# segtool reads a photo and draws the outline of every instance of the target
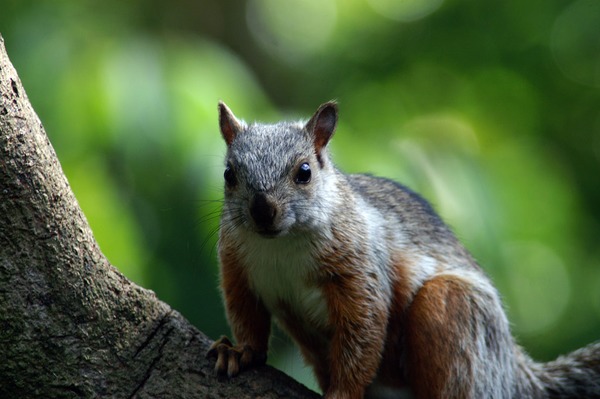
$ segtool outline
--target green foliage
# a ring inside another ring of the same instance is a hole
[[[284,117],[308,117],[322,101],[339,99],[342,119],[332,147],[338,164],[348,172],[369,172],[401,180],[430,199],[495,281],[502,294],[519,340],[536,358],[547,359],[600,337],[600,206],[599,171],[600,153],[600,97],[598,32],[600,8],[595,0],[579,0],[567,5],[557,0],[493,3],[467,1],[415,0],[403,2],[384,0],[335,0],[278,2],[270,0],[183,2],[176,7],[165,2],[32,2],[8,0],[0,14],[0,29],[11,57],[59,155],[63,168],[106,256],[131,279],[151,289],[213,338],[228,331],[218,291],[215,249],[221,194],[224,145],[217,130],[216,102],[223,98],[241,118],[272,121]],[[275,342],[275,363],[297,374],[306,373],[278,338]]]

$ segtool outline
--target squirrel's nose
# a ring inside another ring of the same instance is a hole
[[[277,209],[274,203],[263,193],[259,191],[254,197],[251,202],[250,207],[250,214],[257,226],[262,229],[268,229],[272,227],[274,222],[277,215]]]

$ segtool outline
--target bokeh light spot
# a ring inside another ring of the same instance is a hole
[[[294,62],[316,53],[327,44],[334,30],[337,14],[337,9],[333,0],[250,0],[247,4],[247,19],[250,30],[258,42],[269,52],[285,61]]]
[[[536,242],[515,242],[504,246],[505,264],[510,266],[509,277],[509,293],[513,298],[512,305],[509,309],[515,322],[515,330],[527,334],[537,334],[549,328],[559,320],[567,305],[570,295],[569,275],[563,261],[551,248]]]
[[[424,18],[439,8],[444,0],[368,0],[368,2],[375,11],[388,18],[403,22],[409,22]]]

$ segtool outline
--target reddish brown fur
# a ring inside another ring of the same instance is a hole
[[[449,394],[445,389],[452,387],[452,397],[457,398],[471,397],[465,389],[469,385],[460,383],[461,378],[468,379],[472,371],[469,359],[471,347],[460,345],[470,323],[468,319],[472,304],[468,301],[469,289],[464,281],[451,276],[440,276],[426,282],[416,295],[409,310],[406,335],[407,341],[407,360],[410,367],[408,371],[412,389],[418,398],[444,398]]]
[[[224,294],[227,313],[237,344],[241,346],[247,345],[257,352],[267,353],[268,343],[270,331],[270,314],[262,302],[251,290],[246,272],[240,263],[233,249],[226,248],[221,250],[221,283]]]
[[[394,258],[393,278],[392,283],[393,293],[388,324],[385,347],[382,360],[378,372],[378,378],[384,385],[400,388],[406,386],[406,380],[403,374],[403,361],[405,354],[404,343],[406,311],[414,295],[410,282],[409,274],[407,269],[410,265],[400,254]]]
[[[327,397],[327,392],[334,392],[344,398],[362,398],[366,387],[370,384],[376,374],[383,350],[388,318],[388,305],[376,288],[378,276],[365,276],[363,271],[364,247],[342,231],[334,229],[333,234],[335,242],[330,251],[321,256],[322,289],[328,305],[329,315],[329,322],[332,332],[331,342],[328,354],[323,352],[320,356],[328,356],[329,370],[329,385],[322,387]]]
[[[326,389],[335,392],[346,392],[349,398],[362,398],[364,391],[375,375],[383,349],[387,319],[386,310],[378,308],[378,303],[361,300],[369,294],[356,280],[355,276],[343,276],[325,285],[324,290],[330,313],[330,322],[335,328],[329,352],[330,362],[330,385]]]

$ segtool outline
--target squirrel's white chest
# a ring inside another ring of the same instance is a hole
[[[312,278],[318,265],[308,246],[303,243],[285,239],[259,239],[246,246],[246,262],[251,288],[255,291],[272,314],[276,317],[282,317],[284,311],[292,311],[295,315],[316,326],[325,326],[328,318],[327,308],[323,294]]]

